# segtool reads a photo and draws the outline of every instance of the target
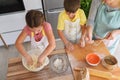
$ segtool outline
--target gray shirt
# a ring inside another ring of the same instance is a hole
[[[91,25],[89,26],[94,27],[94,23],[96,15],[97,15],[97,11],[99,7],[102,3],[102,0],[92,0],[91,6],[90,9],[88,18],[86,26],[87,25]],[[112,8],[108,6],[107,7],[108,11],[117,10],[120,8]]]
[[[92,1],[90,9],[88,18],[87,25],[91,25],[89,26],[94,27],[94,22],[97,12],[99,6],[102,2],[102,0],[92,0]]]

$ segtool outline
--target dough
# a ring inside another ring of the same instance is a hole
[[[33,61],[33,65],[28,66],[29,69],[31,70],[35,70],[37,67],[38,56],[34,55],[31,55]]]
[[[24,67],[30,71],[39,71],[45,67],[43,66],[46,66],[49,62],[49,60],[47,56],[43,62],[43,64],[39,67],[37,67],[38,56],[34,54],[31,55],[31,56],[33,60],[33,65],[27,65],[27,63],[25,59],[23,59],[23,63]]]
[[[53,65],[54,63],[55,68],[59,69],[59,70],[63,68],[63,63],[62,59],[58,59],[58,58],[54,61]]]

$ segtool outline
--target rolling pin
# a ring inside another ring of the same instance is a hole
[[[96,76],[99,77],[105,78],[110,80],[112,78],[119,80],[120,80],[120,77],[116,76],[109,72],[102,71],[94,69],[92,69],[88,68],[90,73],[90,75]],[[81,69],[78,68],[73,69],[79,71]]]

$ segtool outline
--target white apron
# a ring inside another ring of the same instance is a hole
[[[39,49],[41,52],[40,53],[43,53],[44,49],[45,50],[49,43],[48,44],[48,40],[46,36],[44,35],[40,41],[36,42],[33,35],[35,34],[33,33],[32,32],[31,39],[31,49]],[[38,54],[40,55],[42,54]]]
[[[78,43],[79,39],[80,41],[81,33],[80,20],[81,19],[78,19],[74,22],[70,22],[72,21],[65,20],[64,24],[65,22],[65,25],[64,34],[67,39],[68,40],[73,43]]]

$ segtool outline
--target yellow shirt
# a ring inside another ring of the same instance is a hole
[[[68,15],[67,15],[65,10],[60,13],[58,19],[58,24],[57,29],[60,30],[64,30],[64,26],[65,28],[64,23],[65,19],[66,20],[74,22],[78,19],[80,19],[80,25],[84,25],[86,22],[86,17],[83,10],[82,9],[78,9],[76,13],[75,12],[75,17],[71,20]]]

